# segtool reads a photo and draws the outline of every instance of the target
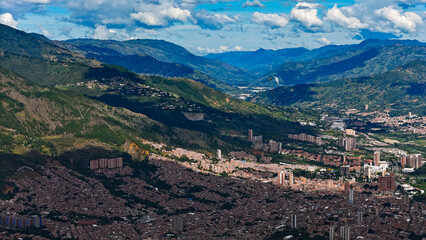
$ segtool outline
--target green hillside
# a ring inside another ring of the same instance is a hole
[[[284,64],[269,72],[263,77],[251,84],[258,86],[278,86],[274,81],[268,81],[269,77],[273,76],[278,78],[281,85],[291,85],[311,83],[319,83],[346,78],[354,78],[370,76],[387,72],[395,68],[416,60],[426,60],[426,45],[418,43],[420,45],[411,45],[409,41],[406,46],[398,43],[384,46],[379,45],[366,48],[357,49],[354,47],[347,47],[351,51],[341,52],[344,48],[334,52],[336,53],[330,56],[330,51],[323,54],[326,56],[320,56],[309,61],[297,62],[289,62]]]
[[[333,105],[342,109],[355,108],[361,109],[365,104],[369,104],[371,109],[380,109],[391,108],[401,114],[411,111],[423,115],[426,113],[426,62],[418,60],[410,63],[385,73],[369,77],[343,79],[320,84],[313,84],[297,85],[293,87],[280,87],[273,90],[261,93],[251,99],[251,102],[280,105],[292,105],[318,107],[329,107]]]
[[[89,57],[95,58],[99,60],[103,60],[107,59],[106,63],[121,65],[133,71],[140,73],[142,69],[148,70],[139,65],[149,65],[142,62],[136,66],[134,62],[125,58],[133,58],[136,56],[142,56],[144,61],[149,61],[150,64],[162,64],[160,63],[178,64],[179,66],[174,65],[170,66],[173,71],[179,71],[178,77],[190,77],[196,80],[202,80],[214,87],[221,88],[225,88],[226,84],[237,84],[241,82],[247,81],[247,79],[254,79],[252,75],[233,66],[226,63],[221,62],[194,55],[181,46],[165,41],[161,40],[141,39],[125,41],[102,40],[86,39],[75,39],[60,43],[71,50]],[[200,73],[195,75],[187,74],[188,68],[192,69]],[[145,58],[149,55],[152,59]],[[220,81],[214,81],[213,78],[220,80]],[[205,76],[199,76],[202,72]],[[221,80],[224,83],[219,84]]]
[[[243,139],[249,127],[259,134],[263,134],[265,138],[284,139],[287,133],[298,131],[310,132],[314,130],[302,127],[297,123],[288,120],[282,112],[239,100],[192,80],[180,78],[171,78],[140,76],[122,67],[97,63],[92,65],[88,65],[89,60],[83,58],[78,62],[68,58],[59,59],[55,54],[53,60],[29,54],[17,54],[25,51],[25,44],[20,44],[18,49],[14,50],[4,42],[0,47],[2,53],[0,57],[1,75],[1,109],[3,117],[0,122],[2,141],[11,144],[3,144],[1,151],[12,152],[24,152],[31,148],[52,155],[65,150],[88,145],[93,145],[123,150],[123,145],[127,139],[137,142],[138,137],[189,148],[210,151],[220,148],[226,150],[246,148],[249,144]],[[42,41],[38,49],[33,49],[32,52],[42,52],[46,43]],[[40,38],[25,35],[21,38],[32,40],[38,42]],[[10,32],[23,33],[9,28]],[[15,38],[20,41],[21,36]]]

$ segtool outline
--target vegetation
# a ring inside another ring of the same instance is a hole
[[[409,90],[420,84],[424,84],[422,81],[426,78],[425,74],[426,65],[426,61],[415,61],[401,67],[380,75],[351,79],[343,79],[320,84],[315,84],[297,85],[293,87],[280,87],[270,91],[263,92],[251,99],[252,102],[282,105],[289,105],[319,107],[334,105],[344,109],[355,108],[361,109],[365,104],[369,104],[371,110],[382,110],[388,108],[399,115],[406,114],[410,111],[422,115],[426,114],[426,92],[421,88],[416,87],[417,91]]]
[[[346,78],[360,78],[373,75],[381,74],[416,60],[426,60],[426,49],[424,44],[420,42],[406,41],[378,41],[370,40],[354,46],[335,46],[337,51],[330,50],[324,54],[315,56],[315,49],[311,59],[308,59],[303,62],[294,61],[285,63],[271,71],[257,81],[251,84],[265,86],[277,86],[273,81],[266,81],[271,76],[279,77],[281,85],[291,85],[311,83],[321,83]],[[319,48],[317,52],[322,51]]]
[[[120,65],[139,73],[156,74],[174,77],[190,77],[200,81],[218,89],[229,90],[233,89],[224,83],[245,81],[245,80],[254,78],[250,74],[228,64],[196,56],[189,52],[185,49],[172,43],[161,40],[142,39],[125,41],[95,40],[93,39],[78,39],[70,40],[62,44],[66,45],[71,45],[70,48],[76,48],[87,57],[93,57],[104,62]],[[136,65],[134,59],[138,59]],[[159,68],[153,68],[157,66],[162,66]],[[213,77],[219,80],[212,79]]]

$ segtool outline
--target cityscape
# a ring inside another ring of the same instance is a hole
[[[281,240],[426,240],[426,59],[425,0],[270,1],[254,0],[232,1],[129,1],[123,0],[79,1],[23,0],[0,2],[0,240],[57,240],[61,239],[102,240],[164,239]]]

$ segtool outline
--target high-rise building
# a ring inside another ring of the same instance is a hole
[[[270,152],[278,152],[280,150],[279,145],[279,143],[273,140],[270,140],[269,143],[270,148]]]
[[[354,192],[353,188],[350,188],[349,191],[349,202],[352,203],[353,203],[354,199]]]
[[[369,108],[368,104],[365,104],[365,110],[368,110],[368,106]]]
[[[380,156],[380,151],[375,151],[374,154],[374,164],[375,166],[379,166]]]
[[[316,137],[315,140],[315,144],[320,145],[322,145],[322,138],[320,137]]]
[[[350,227],[348,226],[345,227],[344,240],[350,240]]]
[[[293,214],[291,214],[291,228],[297,228],[297,215]]]
[[[329,235],[329,240],[334,240],[335,234],[335,226],[333,225],[334,226],[330,226]]]
[[[363,212],[362,211],[358,211],[357,216],[357,220],[358,224],[362,224],[363,220]]]
[[[33,214],[32,218],[34,226],[34,227],[39,228],[42,226],[42,218],[40,216],[34,215]]]
[[[258,149],[262,147],[263,145],[263,136],[261,135],[259,136],[254,136],[253,138],[252,145],[253,143],[253,148]]]
[[[326,182],[327,188],[333,188],[334,187],[333,180],[329,179],[327,179]]]
[[[279,185],[284,185],[285,181],[285,173],[286,172],[282,171],[278,174],[278,181]]]
[[[344,165],[340,167],[341,176],[342,175],[346,175],[350,174],[350,165]]]
[[[346,196],[349,194],[349,189],[350,187],[349,182],[345,181],[347,182],[344,182],[344,192]]]
[[[338,138],[337,145],[340,147],[344,148],[346,150],[351,150],[356,149],[356,138],[346,137],[341,137],[343,138]]]
[[[406,157],[406,163],[407,167],[414,168],[419,168],[423,165],[422,160],[421,154],[411,154]]]
[[[181,233],[183,230],[183,221],[182,217],[174,216],[172,219],[173,226],[173,230],[178,233]]]
[[[306,133],[302,133],[300,134],[299,135],[299,140],[302,141],[307,141],[307,134]]]
[[[120,157],[121,158],[105,159],[91,160],[90,163],[90,169],[92,170],[108,168],[109,169],[115,168],[119,168],[123,167],[123,159]]]
[[[378,190],[382,190],[386,191],[388,190],[395,191],[396,188],[395,177],[393,173],[391,173],[390,176],[383,176],[378,178]]]
[[[350,227],[348,226],[341,226],[340,229],[340,236],[342,240],[350,240]]]
[[[218,159],[222,159],[222,154],[221,149],[217,149],[217,155]]]
[[[345,150],[351,150],[356,149],[356,138],[352,138],[348,137],[346,139]]]
[[[253,130],[251,129],[249,129],[248,132],[247,140],[251,142],[252,140],[253,142]]]
[[[345,148],[345,139],[343,136],[342,138],[338,138],[337,145],[340,147]]]
[[[288,181],[289,186],[292,186],[293,184],[294,178],[293,180],[294,175],[293,177],[293,172],[289,172],[288,177],[289,181],[288,179],[289,183]]]
[[[407,156],[406,155],[402,155],[401,157],[400,155],[400,161],[402,168],[405,168],[407,161]]]

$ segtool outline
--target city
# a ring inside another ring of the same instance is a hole
[[[289,240],[426,240],[426,0],[356,0],[334,1],[329,0],[281,1],[272,0],[154,1],[103,0],[95,1],[73,0],[22,0],[18,1],[0,1],[0,240],[71,240],[206,239]]]

